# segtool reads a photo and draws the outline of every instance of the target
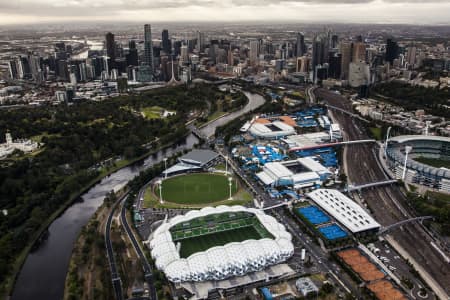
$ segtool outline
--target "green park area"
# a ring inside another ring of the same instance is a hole
[[[149,107],[145,107],[141,108],[141,112],[142,112],[146,119],[157,119],[161,118],[161,115],[164,110],[162,107],[156,106],[153,106]]]

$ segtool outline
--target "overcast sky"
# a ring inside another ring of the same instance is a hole
[[[292,0],[288,1],[280,0],[0,0],[0,24],[17,24],[43,22],[94,21],[135,21],[150,22],[195,21],[291,21],[306,22],[310,21],[325,22],[395,23],[428,24],[450,24],[450,0]]]

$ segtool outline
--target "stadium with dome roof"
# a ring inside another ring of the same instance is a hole
[[[267,267],[281,263],[285,261],[295,253],[291,234],[287,232],[284,226],[271,216],[258,209],[239,206],[219,206],[217,207],[207,207],[200,210],[192,210],[187,213],[165,221],[149,236],[149,244],[152,256],[158,269],[164,272],[167,278],[172,282],[177,283],[191,281],[221,280],[235,276],[241,276],[251,272],[260,271]]]

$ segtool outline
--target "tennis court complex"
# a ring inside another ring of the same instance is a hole
[[[334,225],[331,225],[319,228],[317,229],[329,240],[335,240],[341,238],[347,237],[348,235],[341,227],[336,224],[332,224]]]
[[[330,221],[330,218],[321,210],[315,206],[310,206],[298,208],[298,212],[306,218],[311,224],[316,225],[326,223]]]

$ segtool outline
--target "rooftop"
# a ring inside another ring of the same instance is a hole
[[[331,189],[319,189],[307,194],[313,201],[329,214],[342,224],[349,230],[354,233],[380,228],[380,224],[375,221],[364,209],[339,191]]]

